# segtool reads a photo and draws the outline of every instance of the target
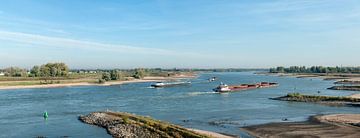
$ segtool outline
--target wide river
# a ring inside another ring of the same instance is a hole
[[[96,111],[103,111],[107,110],[128,112],[140,115],[146,115],[161,120],[187,127],[237,135],[244,137],[248,137],[246,133],[240,131],[239,127],[272,122],[282,122],[282,119],[286,118],[290,121],[301,121],[306,120],[310,115],[340,113],[360,113],[359,108],[349,107],[334,107],[309,103],[300,103],[270,100],[269,98],[281,96],[286,94],[295,90],[302,93],[317,95],[319,90],[321,95],[349,95],[357,92],[327,90],[327,88],[333,85],[331,81],[324,81],[320,79],[311,78],[278,77],[272,76],[256,75],[251,72],[238,72],[234,73],[202,73],[198,78],[189,80],[194,84],[187,86],[181,86],[157,89],[148,87],[152,83],[137,83],[108,86],[86,86],[55,88],[0,90],[0,137],[35,137],[39,136],[54,137],[61,137],[65,136],[74,137],[110,137],[103,128],[89,125],[82,123],[77,119],[79,115],[84,115]],[[259,89],[223,94],[213,93],[211,89],[215,87],[221,82],[229,84],[252,83],[263,81],[278,82],[281,86],[270,88]],[[205,81],[212,76],[219,77],[218,81],[212,82]],[[42,115],[44,111],[48,111],[49,117],[46,121]]]

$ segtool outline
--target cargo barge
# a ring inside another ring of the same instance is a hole
[[[213,91],[222,93],[227,92],[241,91],[246,90],[261,88],[265,88],[278,86],[278,83],[266,82],[260,82],[262,83],[251,84],[247,84],[233,85],[229,85],[222,83],[217,87],[213,89]]]
[[[163,87],[168,87],[182,85],[188,85],[192,83],[188,81],[185,82],[156,82],[156,83],[151,85],[151,86],[156,88]]]

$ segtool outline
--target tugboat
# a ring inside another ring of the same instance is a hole
[[[213,89],[213,91],[222,93],[229,92],[239,91],[253,89],[262,88],[266,88],[271,87],[278,86],[278,83],[265,82],[261,82],[261,83],[252,84],[248,84],[232,85],[230,86],[226,84],[222,83],[217,87]]]
[[[227,84],[225,84],[221,82],[219,86],[213,89],[213,91],[218,92],[228,92],[232,91]]]
[[[185,81],[187,82],[156,82],[156,83],[151,85],[151,86],[156,88],[163,87],[168,87],[180,85],[188,85],[192,83],[189,81]]]

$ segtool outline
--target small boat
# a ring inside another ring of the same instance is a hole
[[[209,82],[215,81],[217,78],[215,77],[213,77],[209,79]]]
[[[185,81],[187,82],[155,82],[157,83],[150,85],[153,87],[157,87],[155,88],[162,87],[168,87],[180,85],[188,85],[192,83],[189,81]]]
[[[234,85],[230,85],[230,86],[226,84],[222,83],[217,87],[213,89],[213,91],[222,93],[226,92],[230,92],[246,90],[253,89],[262,88],[266,88],[271,87],[278,86],[278,83],[264,82],[260,82],[262,83],[250,84],[246,84]]]

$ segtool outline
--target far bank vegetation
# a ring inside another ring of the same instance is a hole
[[[360,102],[360,99],[356,98],[347,97],[343,96],[325,96],[309,95],[305,95],[298,93],[289,93],[285,96],[274,98],[269,98],[275,100],[289,101],[306,102]]]
[[[333,67],[313,66],[312,67],[298,66],[291,66],[287,68],[285,67],[280,66],[275,68],[270,68],[269,72],[272,73],[360,73],[360,67],[337,67],[339,66]]]
[[[46,84],[67,83],[83,82],[96,83],[104,83],[107,81],[131,80],[134,79],[142,79],[147,76],[156,77],[169,77],[177,75],[186,72],[193,72],[190,70],[169,69],[153,68],[147,68],[125,69],[71,69],[64,63],[47,63],[42,65],[36,65],[29,69],[19,68],[21,67],[11,67],[0,69],[0,86],[26,85]]]

